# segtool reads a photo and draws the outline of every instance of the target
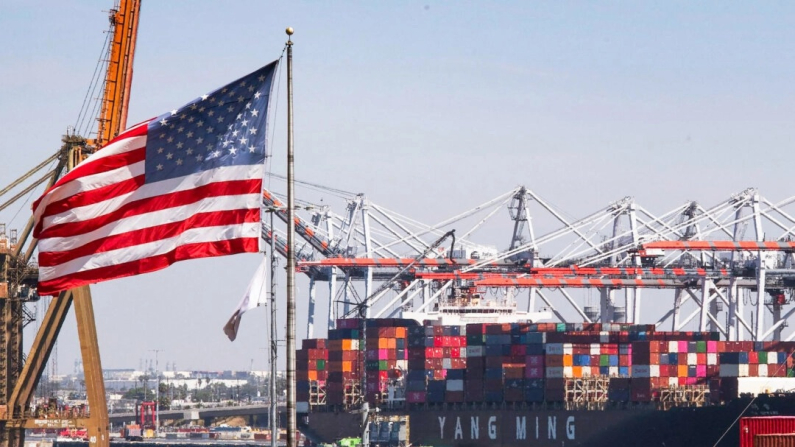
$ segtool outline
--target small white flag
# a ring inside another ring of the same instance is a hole
[[[224,327],[224,332],[232,342],[235,340],[240,322],[243,313],[260,305],[266,304],[267,290],[267,271],[268,265],[267,258],[263,257],[262,261],[254,276],[251,280],[244,296],[231,317]]]

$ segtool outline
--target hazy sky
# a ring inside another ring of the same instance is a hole
[[[296,173],[298,178],[366,194],[378,203],[431,224],[523,183],[574,216],[583,216],[629,194],[658,214],[691,199],[710,205],[752,185],[775,202],[792,195],[790,159],[795,138],[795,46],[795,5],[788,2],[269,2],[143,1],[129,119],[131,125],[177,107],[279,57],[285,41],[284,27],[294,26]],[[265,368],[265,310],[258,309],[245,316],[237,342],[230,343],[221,331],[258,263],[257,254],[186,262],[152,274],[92,286],[104,367],[135,367],[159,348],[160,368],[174,361],[179,369],[234,369]],[[111,1],[4,1],[0,9],[0,148],[0,188],[58,150],[61,135],[74,124],[102,47]],[[285,124],[285,84],[282,80],[273,145],[275,172],[284,172]],[[59,347],[60,372],[70,372],[79,352],[72,320],[64,328]],[[0,211],[0,221],[21,229],[29,213],[29,203]],[[507,246],[511,227],[505,212],[503,232],[489,237]]]

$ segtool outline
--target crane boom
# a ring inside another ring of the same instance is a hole
[[[344,316],[344,318],[349,318],[355,315],[361,314],[371,303],[376,298],[392,286],[394,282],[398,280],[403,274],[417,263],[426,258],[426,256],[438,247],[449,237],[453,237],[453,246],[455,243],[455,230],[450,230],[426,248],[424,252],[415,257],[413,261],[407,264],[401,269],[390,279],[383,282],[377,290],[367,297],[353,309]],[[454,247],[449,251],[452,253]]]
[[[97,134],[94,144],[98,149],[106,144],[126,128],[127,115],[133,72],[133,64],[141,4],[141,0],[121,0],[117,7],[112,10],[109,18],[113,29],[113,37],[106,74],[104,90]]]

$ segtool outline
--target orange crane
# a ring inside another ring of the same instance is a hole
[[[10,286],[6,297],[0,296],[0,303],[5,324],[0,325],[0,335],[5,349],[4,364],[0,365],[0,447],[24,447],[24,429],[29,428],[86,428],[91,447],[109,447],[108,418],[91,294],[87,287],[66,291],[52,301],[41,324],[23,367],[19,368],[22,364],[22,318],[24,302],[15,298],[15,288]],[[67,135],[57,156],[58,164],[49,177],[49,186],[53,185],[62,173],[76,166],[89,154],[102,148],[125,128],[132,81],[134,57],[141,4],[141,0],[118,0],[110,14],[111,38],[102,98],[99,110],[97,133],[93,140],[77,135]],[[73,302],[74,302],[90,410],[89,416],[49,414],[44,427],[30,410],[31,399],[55,344],[56,338]],[[17,259],[17,264],[27,265],[38,242],[30,236],[33,224],[32,217],[22,232],[12,255]],[[26,242],[28,247],[22,252]]]

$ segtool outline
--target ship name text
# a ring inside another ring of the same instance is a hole
[[[459,416],[454,419],[443,416],[438,416],[440,439],[446,439],[461,440],[465,439],[474,440],[485,439],[496,440],[501,433],[500,426],[502,421],[496,416],[482,417],[478,416],[464,417]],[[574,440],[576,435],[575,426],[575,416],[567,416],[564,423],[561,416],[561,422],[559,426],[557,416],[537,417],[515,416],[515,432],[505,432],[515,434],[515,440],[541,439],[552,440],[563,439]]]

